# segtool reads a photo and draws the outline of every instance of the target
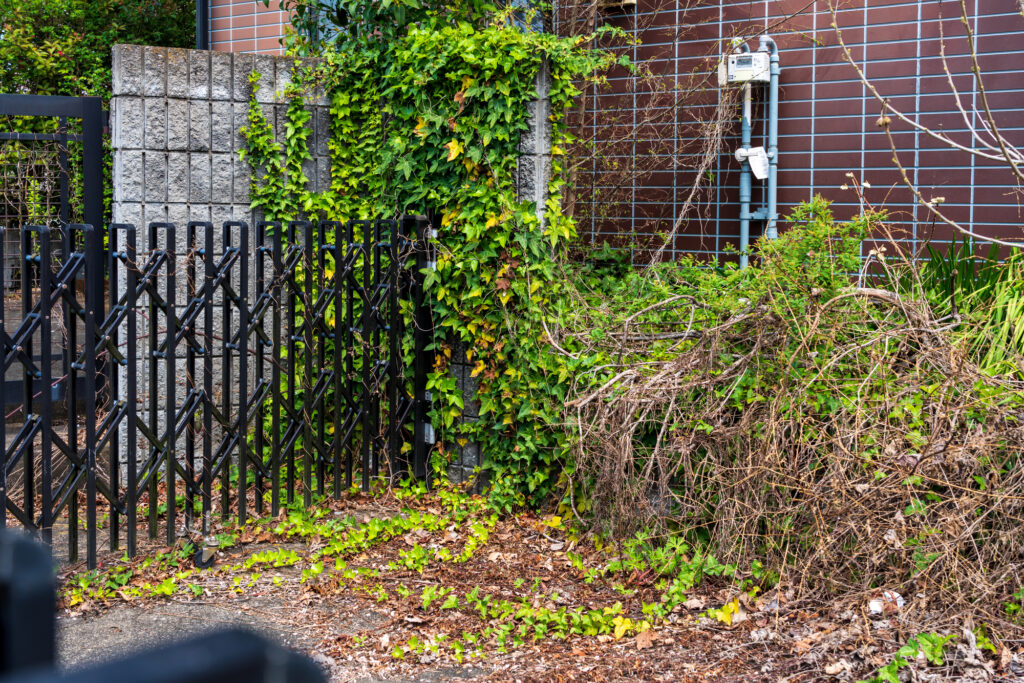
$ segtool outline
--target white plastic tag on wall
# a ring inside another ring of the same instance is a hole
[[[769,173],[769,161],[764,147],[753,147],[748,150],[747,159],[750,165],[751,170],[756,179],[763,180],[767,178]]]

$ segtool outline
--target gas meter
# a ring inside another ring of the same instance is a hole
[[[770,79],[770,55],[766,52],[742,52],[726,54],[719,68],[719,80],[720,86],[737,85],[743,85],[749,83],[768,83]]]

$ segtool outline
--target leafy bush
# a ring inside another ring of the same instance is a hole
[[[884,587],[915,593],[926,584],[931,598],[963,604],[1007,594],[1006,573],[1024,561],[1020,544],[1012,541],[1024,479],[1016,460],[1024,439],[1020,420],[1024,398],[1014,384],[988,375],[972,362],[925,302],[887,289],[855,287],[861,241],[882,217],[867,215],[836,224],[826,202],[819,199],[796,210],[780,240],[757,245],[755,265],[743,271],[687,259],[616,279],[596,277],[585,268],[577,307],[566,314],[565,349],[593,359],[590,371],[577,374],[564,419],[575,431],[575,493],[588,494],[595,521],[619,533],[654,525],[677,530],[697,544],[709,544],[724,561],[744,566],[759,562],[791,584],[840,593]]]
[[[508,13],[474,1],[455,4],[360,0],[344,4],[344,18],[321,55],[322,66],[285,94],[292,103],[284,146],[278,146],[258,104],[250,107],[247,155],[254,168],[253,206],[271,219],[313,216],[339,220],[433,211],[440,215],[436,269],[425,276],[434,319],[436,363],[427,381],[435,400],[432,420],[448,446],[469,440],[479,442],[508,508],[524,500],[545,501],[555,488],[566,443],[565,430],[547,428],[560,422],[569,371],[547,344],[544,327],[563,284],[558,266],[576,230],[573,222],[560,211],[564,181],[565,114],[578,92],[575,79],[595,79],[613,60],[609,54],[583,49],[583,39],[519,31]],[[529,102],[537,98],[537,77],[543,67],[549,70],[553,154],[547,203],[542,208],[517,196],[515,179],[520,138],[528,129]],[[331,187],[322,193],[307,192],[303,166],[309,151],[298,135],[305,130],[303,96],[315,86],[329,93],[331,121]],[[479,420],[460,422],[465,400],[449,367],[463,348],[479,387]],[[321,8],[309,2],[292,6],[312,13]],[[298,51],[312,47],[300,41],[292,44]]]
[[[1018,249],[1002,254],[998,245],[992,244],[985,254],[971,239],[960,242],[953,241],[944,252],[929,244],[927,248],[928,257],[918,269],[896,268],[887,278],[904,291],[914,292],[918,287],[939,315],[960,320],[959,333],[973,359],[989,374],[1021,374],[1024,357],[1024,252]]]
[[[111,47],[117,43],[140,44],[174,47],[189,47],[193,45],[195,23],[194,2],[186,0],[0,0],[0,25],[3,29],[0,44],[0,92],[51,95],[91,95],[109,98],[111,85]]]

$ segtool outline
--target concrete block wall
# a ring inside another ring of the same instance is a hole
[[[245,143],[240,131],[246,124],[251,92],[249,77],[254,70],[262,75],[257,96],[279,139],[283,136],[286,106],[280,95],[299,63],[294,58],[124,45],[113,48],[113,96],[111,100],[111,129],[114,170],[113,220],[141,225],[156,221],[212,220],[216,225],[226,220],[253,221],[249,195],[250,179],[248,163],[237,156]],[[319,190],[329,184],[329,162],[326,143],[329,137],[326,99],[313,102],[311,152],[315,157],[307,170],[312,189]]]
[[[283,139],[287,107],[281,95],[296,69],[304,65],[293,58],[126,45],[113,47],[113,93],[110,120],[113,163],[113,222],[136,225],[140,252],[148,246],[146,226],[153,222],[171,222],[178,228],[174,247],[176,280],[175,303],[180,312],[187,302],[186,253],[186,224],[191,221],[211,221],[215,227],[215,262],[223,255],[222,224],[227,221],[245,221],[252,228],[261,217],[251,210],[249,163],[238,156],[246,143],[240,131],[246,125],[252,91],[249,76],[254,70],[262,75],[256,96],[279,141]],[[328,127],[326,99],[312,100],[310,151],[315,157],[306,167],[311,189],[319,190],[329,186]],[[165,396],[171,379],[161,363],[156,386],[147,386],[148,364],[152,362],[140,348],[138,390],[132,399],[145,420],[150,392]],[[219,400],[226,392],[236,409],[240,398],[237,386],[221,388],[222,358],[214,357],[214,395]],[[184,347],[176,360],[175,389],[179,405],[186,389]],[[215,335],[238,328],[237,310],[226,322],[219,305],[215,309]],[[249,306],[255,301],[255,249],[249,249]],[[123,277],[110,285],[123,294],[126,285]],[[197,282],[200,287],[204,275],[201,258],[197,268]],[[239,292],[237,264],[231,284]],[[251,392],[256,379],[251,368],[248,388]],[[165,422],[163,413],[156,419],[161,428]],[[218,290],[214,300],[220,303],[223,293]],[[231,240],[238,245],[238,229]],[[121,391],[128,388],[122,375]]]
[[[155,221],[175,223],[178,227],[175,251],[180,269],[186,253],[185,226],[189,221],[212,221],[216,227],[215,260],[223,251],[218,227],[225,221],[244,221],[252,225],[259,219],[250,208],[250,174],[247,162],[237,157],[245,142],[240,131],[246,125],[251,93],[249,75],[255,70],[262,76],[256,98],[274,128],[278,140],[283,140],[286,105],[280,95],[301,62],[289,57],[120,45],[113,50],[113,96],[111,102],[111,130],[114,171],[113,221],[138,226],[140,250],[146,245],[144,227]],[[549,75],[545,67],[537,76],[537,99],[529,104],[529,129],[521,136],[515,182],[519,200],[534,202],[542,226],[551,162]],[[326,189],[331,179],[328,152],[329,118],[326,98],[312,100],[310,148],[313,158],[306,170],[312,190]],[[454,354],[452,370],[464,395],[464,421],[479,420],[478,384],[462,347]],[[486,456],[475,442],[451,446],[458,450],[449,472],[453,481],[467,481]],[[155,387],[145,386],[146,372],[140,368],[140,387],[133,399],[144,417],[150,390],[164,395],[169,381],[163,367]],[[176,393],[180,400],[185,394],[185,360],[177,360]],[[186,277],[180,275],[174,296],[179,308],[186,302]],[[215,358],[215,396],[222,396],[220,382],[221,358]],[[225,328],[218,306],[215,323],[217,330]],[[227,390],[237,407],[237,386]],[[124,292],[124,280],[111,284]],[[197,278],[204,277],[200,263]],[[163,415],[156,420],[163,428]],[[139,358],[143,366],[151,360]],[[250,390],[256,377],[250,376]]]

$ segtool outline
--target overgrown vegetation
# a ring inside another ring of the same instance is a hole
[[[987,263],[954,286],[964,317],[950,314],[949,262],[939,252],[925,269],[875,253],[865,266],[860,259],[861,239],[882,228],[883,214],[866,214],[846,223],[835,222],[827,203],[819,200],[796,210],[780,240],[758,245],[756,265],[744,271],[686,261],[611,278],[595,267],[562,342],[566,349],[603,358],[592,374],[577,376],[565,422],[577,428],[574,478],[592,506],[594,518],[616,533],[654,525],[714,548],[729,561],[744,565],[757,561],[797,590],[835,597],[887,588],[916,597],[906,609],[920,618],[937,607],[979,610],[996,620],[1007,617],[997,606],[1018,587],[1024,550],[1016,538],[1024,486],[1018,460],[1024,434],[1018,326],[996,323],[1022,302],[1011,295],[1016,256],[1005,264]]]
[[[575,237],[573,222],[560,213],[564,179],[559,154],[570,138],[562,122],[577,93],[572,79],[595,79],[612,58],[583,48],[585,41],[522,32],[487,5],[470,3],[453,8],[415,3],[351,4],[336,19],[337,37],[322,56],[327,65],[304,82],[330,93],[332,128],[332,187],[318,195],[306,191],[303,89],[291,90],[286,143],[279,149],[260,107],[250,108],[249,156],[258,172],[253,205],[275,219],[318,216],[339,220],[435,209],[442,214],[437,271],[428,273],[439,360],[430,379],[435,398],[434,424],[444,428],[439,465],[453,443],[480,442],[493,476],[489,502],[497,510],[559,502],[559,510],[617,538],[652,532],[733,567],[756,567],[761,584],[790,587],[802,596],[862,597],[884,588],[909,596],[901,618],[919,625],[970,612],[1014,630],[1024,556],[1016,537],[1024,490],[1018,459],[1022,444],[1022,299],[1019,255],[1003,261],[962,248],[932,252],[926,266],[881,249],[862,255],[864,238],[885,231],[885,214],[866,212],[842,223],[820,198],[795,210],[780,240],[757,244],[751,269],[685,259],[636,271],[611,249],[570,262],[565,251]],[[548,202],[541,213],[515,196],[516,149],[541,65],[551,68],[555,158]],[[475,367],[481,420],[459,423],[464,399],[447,364],[461,347]],[[409,554],[402,561],[414,569],[434,556]]]
[[[436,362],[427,387],[435,396],[433,420],[447,445],[476,441],[489,456],[489,467],[507,506],[544,501],[555,491],[567,442],[564,430],[536,428],[559,423],[569,371],[545,342],[544,327],[562,287],[561,256],[575,233],[574,224],[561,213],[562,167],[560,157],[568,137],[562,121],[577,92],[573,79],[598,78],[612,58],[580,47],[585,40],[520,31],[506,12],[497,12],[485,3],[445,4],[355,2],[348,3],[334,43],[322,54],[323,66],[286,94],[290,121],[283,146],[278,146],[261,107],[250,105],[247,155],[254,169],[253,206],[269,218],[282,220],[311,216],[342,220],[434,211],[441,215],[436,269],[425,276],[434,318]],[[520,137],[527,129],[527,103],[537,98],[537,76],[543,67],[549,71],[553,152],[548,201],[542,208],[517,196],[515,179]],[[303,136],[308,115],[301,98],[313,88],[324,88],[331,100],[331,188],[318,194],[307,191],[303,165],[309,154]],[[463,347],[480,385],[480,420],[460,422],[465,399],[448,366]]]
[[[114,44],[137,44],[173,47],[192,47],[195,39],[194,1],[179,0],[0,0],[0,92],[45,95],[92,95],[109,99],[111,86],[111,49]]]

